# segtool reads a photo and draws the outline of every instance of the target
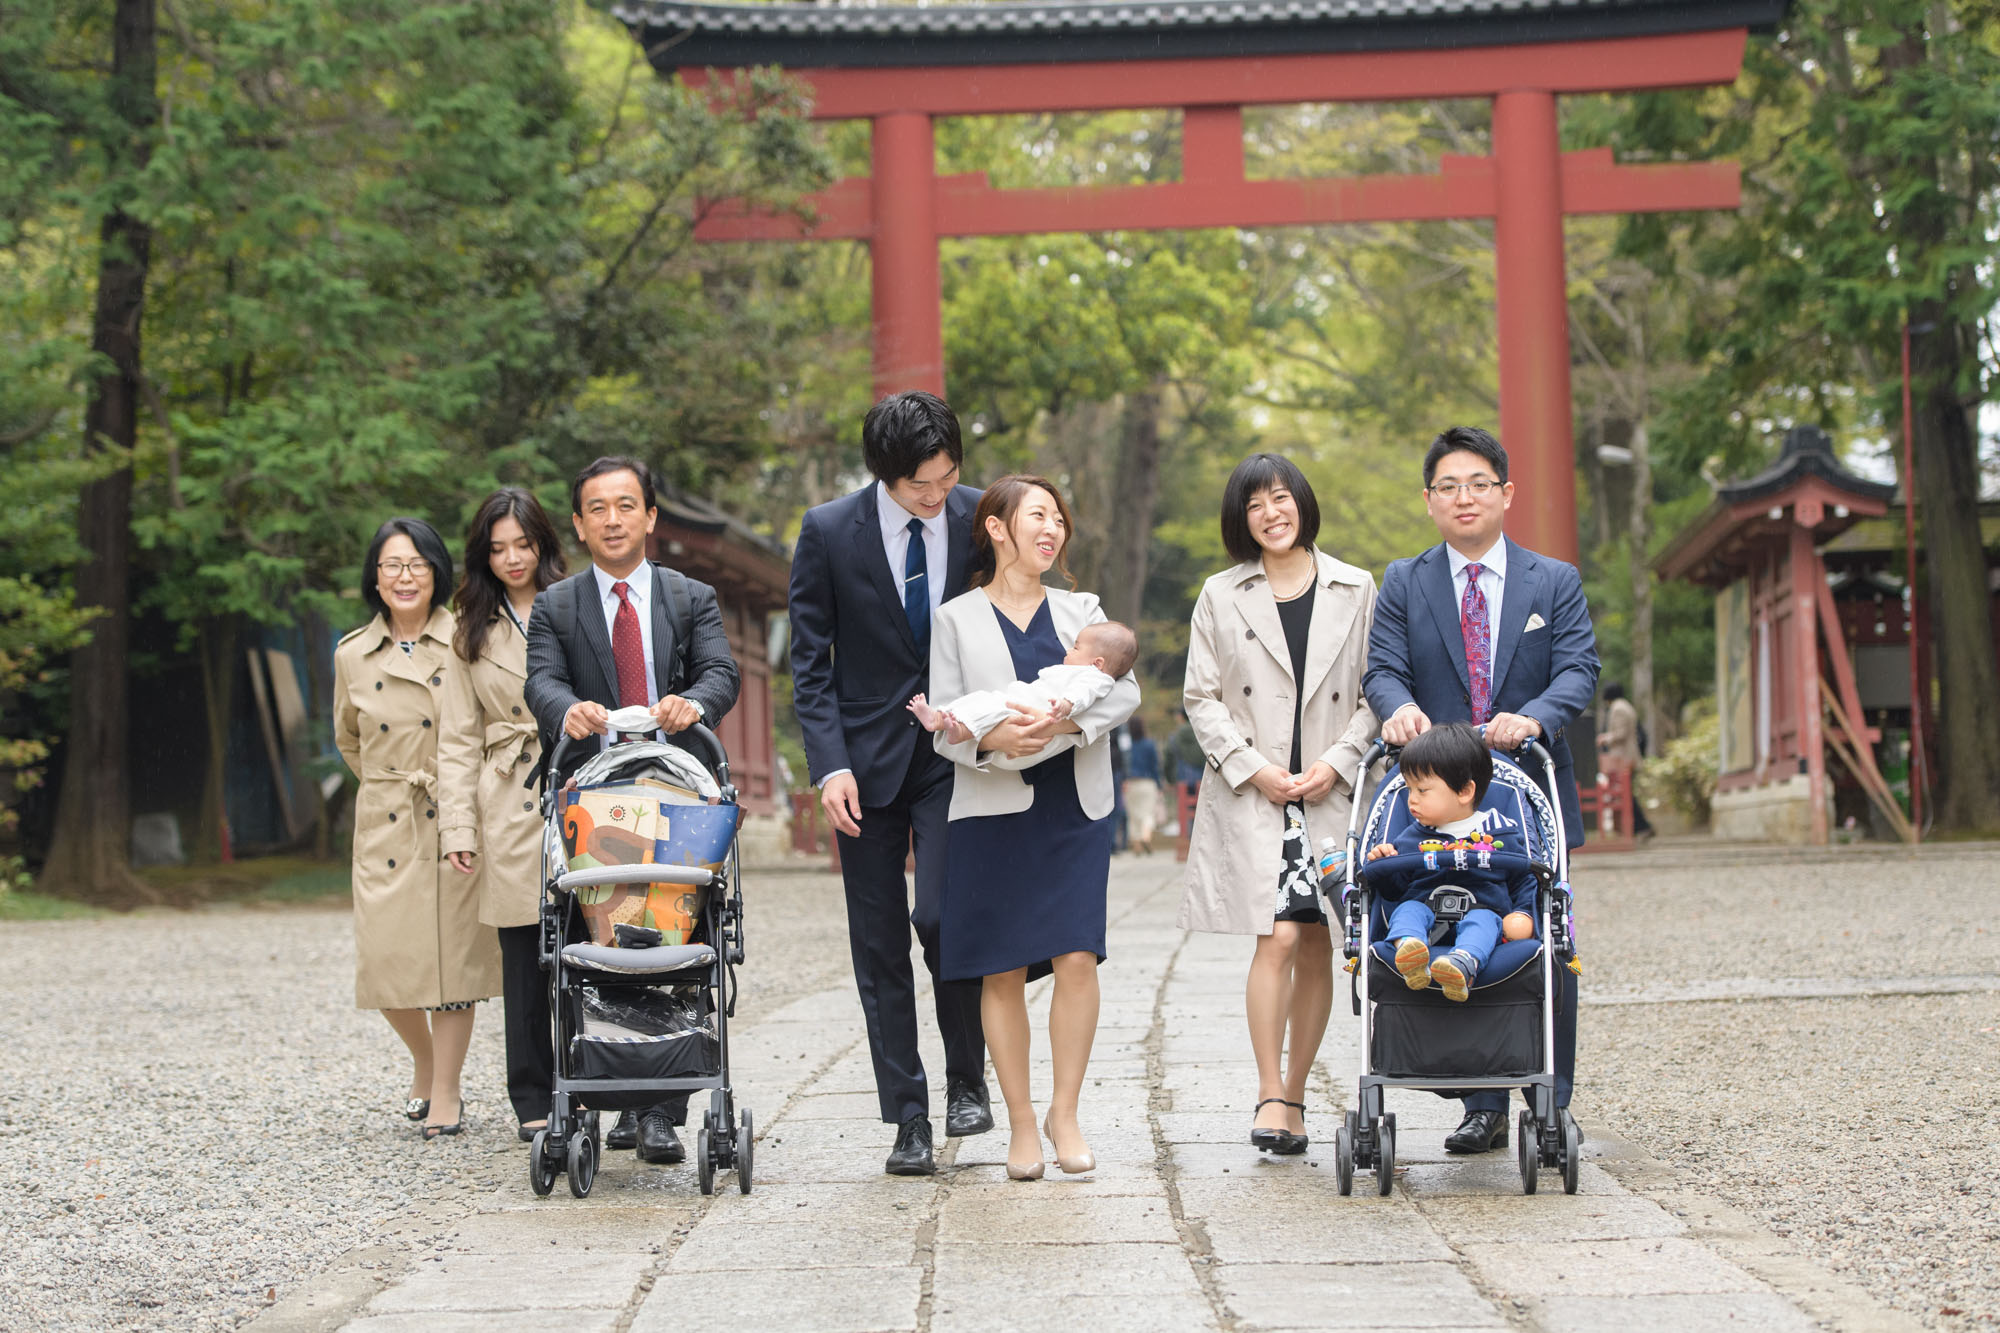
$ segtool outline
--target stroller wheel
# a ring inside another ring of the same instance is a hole
[[[1347,1196],[1352,1193],[1355,1163],[1354,1156],[1353,1134],[1349,1125],[1343,1124],[1336,1131],[1336,1176],[1339,1195]]]
[[[536,1132],[532,1141],[528,1162],[529,1179],[533,1193],[539,1197],[549,1195],[553,1189],[556,1173],[553,1163],[549,1160],[547,1152],[548,1131],[544,1129]]]
[[[696,1133],[695,1156],[700,1193],[705,1196],[713,1196],[715,1167],[714,1117],[712,1112],[704,1112],[702,1128]]]
[[[568,1143],[567,1162],[568,1185],[573,1196],[580,1199],[588,1196],[593,1186],[596,1173],[597,1159],[594,1145],[586,1130],[580,1128],[571,1135]]]
[[[1377,1120],[1376,1137],[1375,1166],[1378,1195],[1386,1197],[1391,1194],[1393,1187],[1396,1127],[1393,1115],[1385,1115]]]
[[[1519,1114],[1516,1127],[1516,1142],[1517,1160],[1521,1176],[1524,1194],[1531,1195],[1536,1192],[1541,1153],[1537,1126],[1531,1111],[1523,1109]]]
[[[1576,1194],[1579,1184],[1582,1131],[1568,1112],[1564,1110],[1560,1113],[1563,1186],[1566,1194]]]
[[[1359,1114],[1357,1110],[1351,1109],[1344,1114],[1344,1126],[1347,1130],[1352,1151],[1354,1166],[1361,1168],[1369,1167],[1373,1162],[1369,1154],[1369,1141],[1363,1133]]]
[[[746,1108],[741,1111],[736,1143],[735,1165],[740,1193],[747,1195],[752,1191],[753,1182],[754,1139],[752,1113]]]

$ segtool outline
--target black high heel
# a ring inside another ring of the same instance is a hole
[[[1253,1128],[1250,1135],[1250,1143],[1260,1151],[1285,1156],[1302,1154],[1306,1149],[1308,1141],[1305,1135],[1295,1135],[1285,1129]],[[1281,1098],[1266,1098],[1259,1102],[1253,1112],[1260,1111],[1263,1106],[1275,1103],[1303,1110],[1302,1104],[1289,1102]]]
[[[406,1118],[415,1122],[420,1122],[427,1117],[430,1103],[429,1099],[413,1097],[407,1100],[404,1110]]]
[[[440,1136],[457,1136],[463,1132],[465,1119],[465,1104],[463,1098],[460,1098],[460,1111],[458,1119],[449,1124],[438,1125],[426,1124],[422,1127],[422,1139],[428,1143]]]

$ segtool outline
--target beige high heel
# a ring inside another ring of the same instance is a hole
[[[1027,1166],[1019,1166],[1010,1161],[1006,1165],[1007,1179],[1019,1181],[1033,1181],[1042,1179],[1045,1172],[1045,1162],[1039,1160]]]
[[[1075,1157],[1065,1156],[1058,1149],[1055,1154],[1057,1163],[1061,1171],[1066,1174],[1077,1174],[1089,1172],[1095,1168],[1094,1155],[1088,1152]],[[1052,1148],[1056,1141],[1046,1115],[1042,1128]]]

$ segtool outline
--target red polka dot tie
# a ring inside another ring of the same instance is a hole
[[[1470,562],[1466,567],[1466,586],[1461,609],[1461,627],[1464,640],[1470,690],[1471,722],[1476,726],[1486,723],[1491,715],[1491,650],[1489,605],[1478,582],[1484,566]]]
[[[618,699],[620,706],[646,706],[650,702],[645,666],[642,632],[637,612],[630,599],[629,585],[623,581],[614,583],[613,590],[620,600],[620,606],[614,617],[613,636],[614,660],[618,677]]]

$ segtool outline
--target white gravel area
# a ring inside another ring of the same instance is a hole
[[[52,1330],[235,1328],[350,1249],[446,1227],[483,1195],[513,1187],[526,1194],[524,1154],[504,1092],[500,1006],[481,1005],[466,1075],[468,1134],[425,1144],[401,1113],[409,1075],[407,1053],[378,1014],[353,1008],[353,936],[345,910],[232,908],[0,926],[0,1010],[10,1037],[0,1053],[0,1127],[11,1147],[0,1159],[0,1290],[6,1293],[0,1326]],[[746,881],[752,956],[743,970],[739,1023],[849,977],[843,908],[837,878],[784,873]]]
[[[1717,1196],[1759,1219],[1806,1255],[1936,1328],[1971,1329],[2000,1325],[2000,1097],[2000,978],[1995,988],[1965,994],[1589,1006],[1581,1013],[1577,1108],[1673,1167],[1682,1187]],[[1577,867],[1586,986],[1670,994],[1675,984],[1720,978],[1922,980],[2000,974],[2000,848],[1947,848],[1918,856],[1862,852],[1790,862],[1748,855],[1677,871],[1666,848],[1621,865],[1617,857],[1582,859]]]

